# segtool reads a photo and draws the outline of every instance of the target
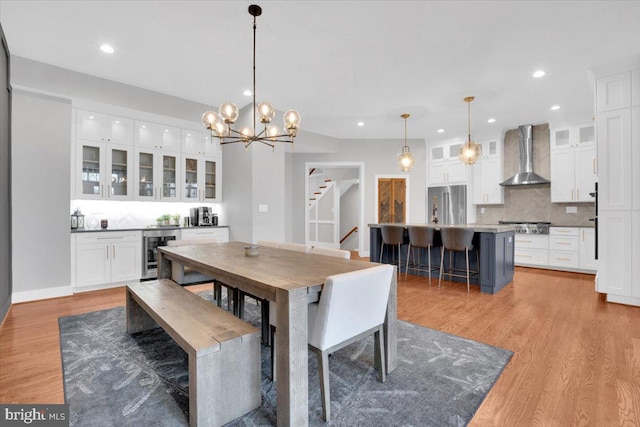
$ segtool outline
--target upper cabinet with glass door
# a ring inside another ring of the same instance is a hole
[[[125,118],[112,116],[100,113],[91,112],[82,110],[77,110],[76,115],[76,139],[85,140],[126,145],[131,145],[133,142],[133,120]]]
[[[76,197],[84,199],[123,200],[132,200],[132,147],[124,145],[106,144],[87,141],[78,141],[76,157],[78,162],[77,170],[78,170],[76,190]]]
[[[203,156],[184,155],[183,158],[184,169],[182,182],[184,186],[182,190],[182,200],[186,202],[221,202],[221,185],[220,181],[221,175],[221,164],[218,158],[210,158]]]
[[[157,150],[151,150],[143,148],[139,148],[135,150],[135,159],[136,166],[134,178],[135,185],[134,190],[136,200],[159,201],[180,201],[180,189],[178,180],[180,176],[180,157],[174,153]]]

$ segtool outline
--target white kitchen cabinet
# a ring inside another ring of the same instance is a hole
[[[135,149],[134,192],[136,200],[157,201],[169,202],[180,200],[180,188],[179,181],[181,174],[181,167],[180,156],[176,153],[150,149]]]
[[[634,260],[632,254],[634,234],[639,234],[637,230],[632,230],[632,211],[600,211],[598,217],[598,291],[604,293],[631,297],[633,284],[632,271]]]
[[[215,156],[220,154],[220,148],[219,141],[215,137],[213,142],[209,133],[207,133],[189,130],[182,130],[182,153],[185,154],[211,156]]]
[[[182,159],[183,160],[182,189],[182,201],[189,202],[221,202],[221,165],[220,158],[191,155],[184,155]]]
[[[595,143],[595,126],[591,124],[555,129],[551,130],[550,151],[551,179],[551,201],[555,203],[592,202],[595,200],[588,194],[594,191],[597,178],[597,155]]]
[[[83,140],[125,145],[129,145],[133,144],[133,120],[100,113],[81,110],[76,110],[76,138]]]
[[[549,235],[519,234],[515,234],[515,241],[514,260],[516,265],[525,266],[549,266]]]
[[[120,232],[105,232],[88,233],[76,233],[75,265],[76,269],[76,288],[97,287],[126,281],[137,280],[141,279],[142,257],[142,239],[140,231]]]
[[[597,110],[599,113],[631,107],[631,71],[625,72],[597,79],[596,86]]]
[[[598,155],[598,267],[597,291],[607,293],[607,301],[640,306],[640,283],[637,279],[640,269],[638,261],[640,254],[640,176],[637,166],[640,159],[640,75],[637,60],[626,64],[616,64],[620,72],[612,75],[610,67],[604,67],[599,74],[596,69],[596,96]]]
[[[179,152],[181,149],[181,129],[176,127],[135,120],[135,126],[134,142],[137,147],[160,149],[167,151]]]
[[[452,142],[437,145],[429,147],[429,163],[427,167],[427,172],[428,186],[466,184],[468,179],[468,167],[458,159],[458,151],[464,142],[457,140]]]
[[[617,210],[624,211],[631,210],[633,205],[633,176],[632,121],[632,108],[598,113],[598,147],[597,151],[598,157],[599,209],[606,211]]]
[[[129,200],[133,199],[132,184],[132,163],[132,146],[109,144],[78,139],[76,158],[76,197],[80,199],[121,200]]]
[[[595,238],[595,228],[579,228],[579,235],[580,239],[579,244],[579,265],[580,269],[584,270],[597,271],[597,261],[595,258],[595,249],[596,245]]]
[[[579,229],[571,227],[551,227],[549,237],[549,265],[552,267],[575,269],[579,268]]]
[[[475,164],[471,166],[472,172],[472,203],[477,205],[504,204],[504,187],[500,186],[500,182],[502,182],[502,158],[491,156],[478,160]]]
[[[229,231],[227,227],[194,227],[196,228],[182,229],[181,232],[181,239],[185,240],[190,239],[198,239],[200,238],[205,239],[209,239],[213,238],[217,239],[219,243],[229,242]]]

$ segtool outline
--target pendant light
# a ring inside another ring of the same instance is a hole
[[[474,99],[474,97],[467,97],[463,99],[468,105],[468,140],[460,148],[458,153],[458,157],[464,164],[469,165],[473,165],[481,155],[481,149],[480,145],[475,142],[471,140],[470,119],[470,104]]]
[[[246,148],[254,142],[258,142],[274,148],[274,142],[293,143],[298,132],[301,119],[300,114],[294,110],[288,110],[283,114],[284,132],[270,123],[277,113],[272,104],[268,102],[256,103],[256,17],[262,15],[262,8],[257,5],[249,5],[248,12],[253,18],[253,126],[244,126],[238,130],[232,127],[239,115],[238,107],[233,102],[226,102],[220,105],[218,113],[211,111],[206,111],[202,116],[202,122],[205,128],[211,131],[211,136],[219,138],[221,145],[239,142],[243,143]],[[262,130],[256,128],[256,118],[264,125]]]
[[[410,171],[414,164],[414,157],[410,150],[409,146],[407,144],[407,120],[411,115],[406,113],[401,115],[405,122],[405,134],[404,145],[402,148],[402,152],[398,154],[397,158],[401,171],[406,172]]]

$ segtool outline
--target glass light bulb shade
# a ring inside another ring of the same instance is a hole
[[[275,110],[273,106],[268,102],[262,102],[257,105],[257,110],[256,114],[261,123],[270,123],[275,116]]]
[[[398,154],[397,158],[398,164],[402,172],[406,172],[410,171],[414,164],[414,158],[413,154],[409,151],[409,147],[405,145],[402,152]]]
[[[477,161],[481,154],[481,149],[480,145],[472,141],[468,141],[461,146],[458,153],[458,157],[464,164],[468,165],[472,165]]]
[[[300,124],[301,118],[300,114],[297,111],[293,110],[289,110],[284,113],[284,117],[283,117],[285,128],[289,130],[290,129],[298,129]]]
[[[218,121],[214,126],[212,130],[215,135],[219,137],[225,137],[229,136],[229,130],[227,125],[220,120],[218,120]]]
[[[239,131],[243,138],[244,139],[248,140],[252,138],[254,136],[254,132],[252,128],[249,126],[245,125]]]
[[[232,124],[237,120],[239,113],[238,109],[236,105],[230,102],[226,102],[220,105],[219,112],[220,117],[227,123]]]
[[[209,110],[203,113],[201,120],[203,125],[206,129],[211,130],[215,128],[216,124],[220,122],[220,119],[217,113],[213,111]]]
[[[266,132],[267,136],[272,140],[275,140],[277,136],[281,135],[280,134],[280,131],[278,127],[276,126],[268,126]]]

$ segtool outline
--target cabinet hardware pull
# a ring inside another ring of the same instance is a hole
[[[579,200],[580,199],[580,195],[579,190],[578,188],[576,191],[577,197],[576,195],[576,200]]]
[[[592,161],[592,170],[593,174],[596,174],[597,173],[596,168],[596,158],[593,158]]]
[[[574,191],[572,188],[571,193],[571,200],[574,200]]]
[[[556,260],[568,261],[572,261],[571,260],[570,258],[558,257],[557,256]]]
[[[123,239],[124,237],[120,236],[122,237],[99,237],[96,239],[101,240],[108,240],[119,239]]]
[[[116,257],[116,252],[115,245],[112,245],[112,258],[115,259]]]
[[[108,251],[109,248],[107,244],[106,257],[108,260],[109,258],[109,249]]]
[[[516,254],[515,256],[522,257],[531,258],[531,256],[529,255],[520,254]]]
[[[570,245],[570,243],[566,242],[557,242],[558,245]]]

